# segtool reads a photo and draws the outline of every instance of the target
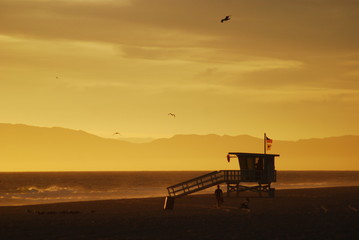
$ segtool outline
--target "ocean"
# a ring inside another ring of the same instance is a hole
[[[50,203],[112,199],[163,197],[167,195],[167,187],[178,183],[211,172],[209,171],[143,171],[139,172],[34,172],[12,173],[0,173],[0,206],[11,206]],[[359,186],[359,171],[277,171],[277,182],[271,184],[273,188],[280,189],[313,188],[343,186]],[[212,193],[215,188],[209,188],[199,193]]]

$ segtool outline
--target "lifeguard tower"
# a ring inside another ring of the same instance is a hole
[[[224,181],[227,185],[227,193],[229,196],[230,192],[236,192],[237,196],[238,196],[240,192],[248,190],[251,191],[258,192],[261,197],[262,192],[266,192],[270,197],[274,197],[275,189],[271,187],[271,183],[276,181],[275,158],[280,155],[274,154],[243,153],[237,152],[229,152],[227,156],[228,162],[233,157],[237,158],[238,160],[240,170],[234,171],[236,170],[223,171],[227,172]],[[241,183],[256,183],[250,186],[245,186]]]
[[[227,195],[230,196],[230,194],[234,192],[239,197],[240,192],[247,191],[258,192],[260,197],[263,193],[267,193],[269,197],[274,197],[275,193],[275,189],[271,187],[271,183],[276,181],[275,158],[279,156],[278,154],[266,154],[268,140],[273,141],[265,136],[265,149],[264,154],[256,153],[228,152],[227,157],[228,162],[233,158],[238,158],[239,170],[225,170],[215,171],[189,180],[167,187],[168,195],[165,200],[164,209],[173,209],[174,205],[174,199],[183,196],[203,190],[216,185],[225,183],[227,186]]]

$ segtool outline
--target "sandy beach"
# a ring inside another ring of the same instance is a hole
[[[276,198],[259,197],[253,193],[237,197],[233,195],[229,197],[225,196],[224,203],[220,208],[216,207],[214,196],[210,195],[196,195],[179,198],[175,200],[175,206],[173,210],[163,210],[164,198],[130,199],[83,202],[7,207],[0,207],[0,239],[125,239],[356,239],[359,235],[359,187],[340,187],[336,188],[276,190]],[[240,205],[249,197],[250,212],[244,211]]]

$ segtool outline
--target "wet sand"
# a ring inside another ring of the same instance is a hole
[[[336,188],[285,190],[277,190],[275,198],[264,197],[260,198],[252,193],[247,195],[225,197],[224,203],[220,208],[216,207],[214,195],[196,195],[179,198],[175,200],[175,206],[173,210],[163,210],[164,198],[130,199],[82,202],[10,207],[0,207],[0,239],[8,240],[15,239],[156,239],[278,239],[357,239],[359,235],[359,187],[342,187]],[[250,213],[241,209],[241,205],[247,196],[251,199],[249,203]]]

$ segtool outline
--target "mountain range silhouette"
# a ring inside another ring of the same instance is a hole
[[[248,135],[230,136],[221,136],[213,134],[205,135],[176,135],[170,138],[163,138],[143,143],[135,143],[114,139],[103,138],[81,131],[57,127],[50,128],[30,126],[19,124],[9,124],[1,123],[0,128],[0,158],[2,163],[0,171],[145,171],[170,170],[174,171],[187,170],[202,170],[206,171],[232,169],[238,169],[238,161],[234,160],[228,163],[226,159],[227,152],[250,152],[263,153],[263,139],[256,138]],[[282,141],[274,139],[272,149],[266,153],[280,154],[276,161],[276,170],[359,170],[358,151],[359,136],[349,135],[345,136],[299,140],[297,141]]]

